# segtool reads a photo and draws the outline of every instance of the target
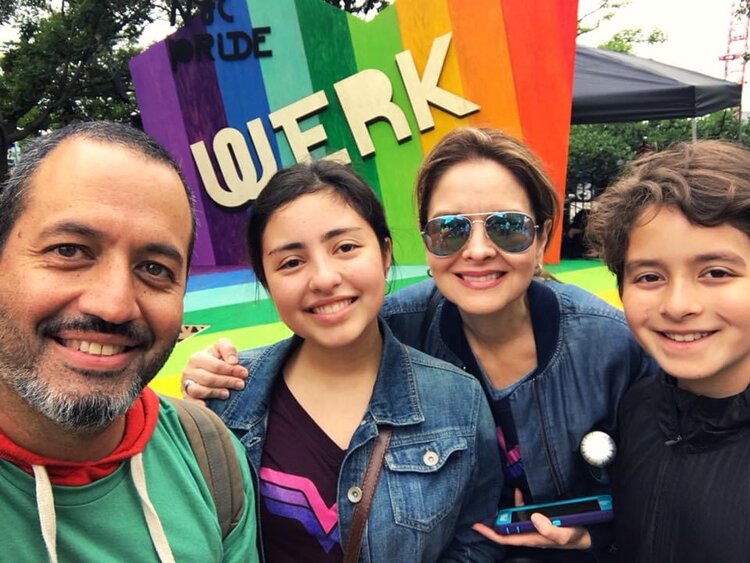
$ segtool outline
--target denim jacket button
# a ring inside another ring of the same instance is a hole
[[[357,486],[352,486],[354,487],[349,488],[347,492],[347,498],[351,503],[356,504],[360,502],[362,498],[362,492],[361,488]]]
[[[439,462],[439,457],[437,453],[431,450],[427,450],[423,457],[423,461],[427,467],[434,467]]]

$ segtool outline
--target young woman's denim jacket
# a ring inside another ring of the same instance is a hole
[[[338,487],[338,519],[341,541],[346,538],[355,505],[347,498],[349,488],[360,485],[379,425],[391,425],[393,431],[370,511],[359,560],[364,563],[459,561],[493,561],[498,549],[470,528],[473,523],[491,520],[496,513],[502,479],[494,425],[484,394],[476,379],[446,363],[407,347],[396,340],[382,321],[383,349],[380,366],[368,409],[351,440],[340,471]],[[301,340],[295,336],[272,346],[240,353],[240,362],[251,374],[243,391],[231,391],[226,401],[211,401],[211,406],[243,443],[258,486],[257,478],[265,436],[269,401],[276,378],[280,376],[283,364]]]
[[[600,299],[572,285],[534,280],[527,293],[536,338],[539,366],[523,378],[509,396],[527,480],[533,498],[525,502],[544,502],[590,494],[593,481],[578,452],[581,437],[594,428],[612,432],[617,418],[618,402],[631,384],[643,376],[657,373],[656,364],[646,356],[631,335],[621,313]],[[446,326],[440,322],[453,305],[438,293],[431,279],[398,291],[387,298],[380,312],[398,339],[407,344],[462,368],[467,367],[462,357],[471,351],[455,349],[455,342],[445,342]]]

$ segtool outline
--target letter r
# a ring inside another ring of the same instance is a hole
[[[384,118],[390,123],[398,140],[402,141],[409,138],[411,134],[406,118],[401,108],[392,101],[392,86],[386,74],[379,70],[373,69],[366,69],[340,81],[334,84],[334,88],[360,153],[364,157],[375,152],[374,145],[366,125],[377,119]]]

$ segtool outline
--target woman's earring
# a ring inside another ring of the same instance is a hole
[[[429,269],[428,267],[426,272],[428,277],[432,278],[433,276],[432,272],[430,268]]]

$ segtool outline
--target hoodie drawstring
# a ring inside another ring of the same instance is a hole
[[[174,559],[161,523],[155,510],[148,496],[145,479],[145,472],[143,464],[142,453],[138,453],[132,457],[130,462],[132,479],[140,498],[149,532],[155,549],[162,563],[174,563]]]
[[[35,478],[35,484],[37,507],[42,535],[49,558],[50,563],[57,563],[56,542],[56,521],[54,500],[51,483],[46,469],[42,466],[36,465],[32,465]]]
[[[159,558],[162,563],[175,563],[169,544],[158,516],[148,496],[143,463],[142,453],[138,453],[131,458],[131,477],[140,499],[152,543]],[[50,563],[57,563],[58,559],[56,551],[56,520],[54,500],[51,483],[45,467],[37,465],[32,465],[35,478],[37,507],[43,539],[48,553]]]

